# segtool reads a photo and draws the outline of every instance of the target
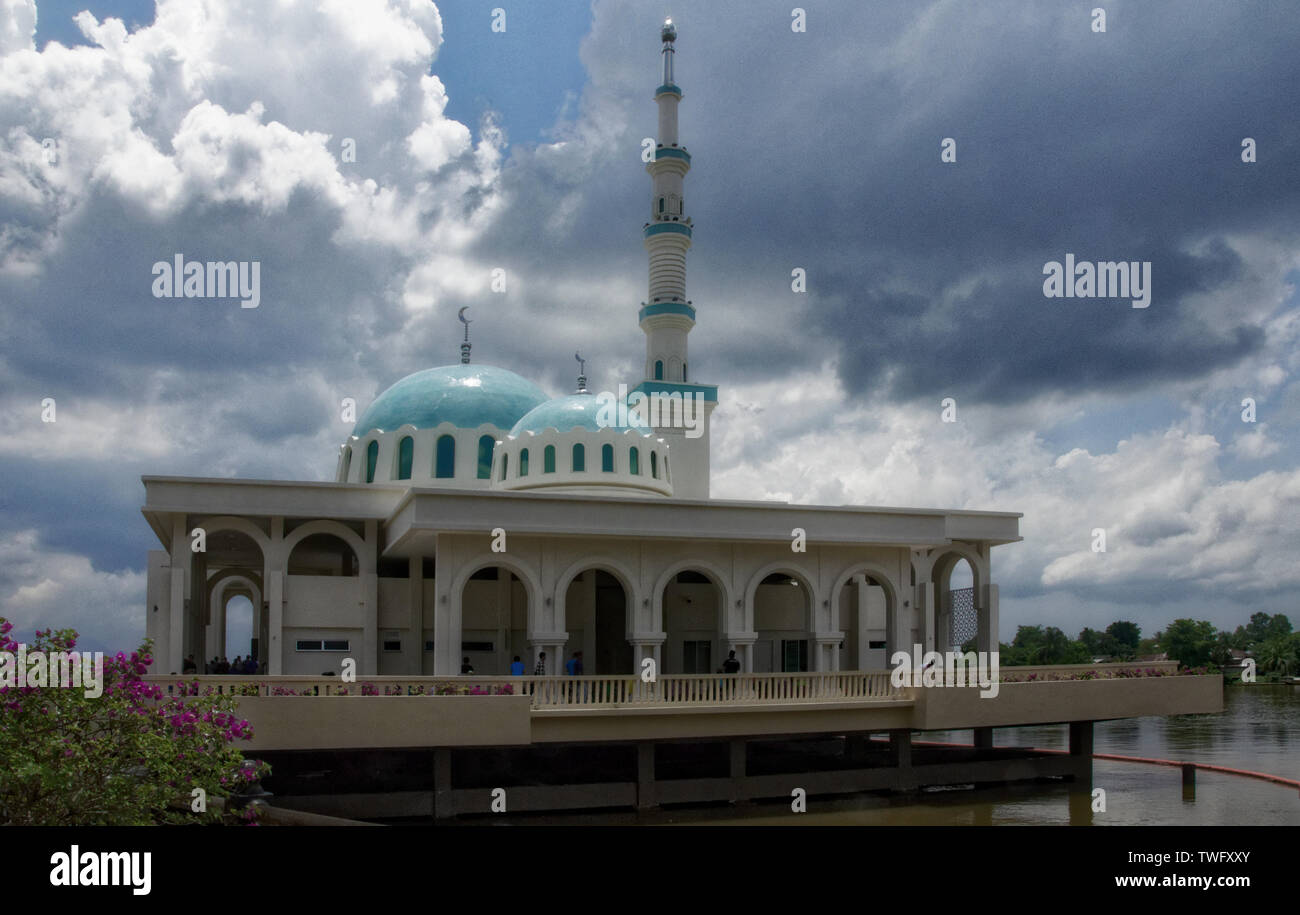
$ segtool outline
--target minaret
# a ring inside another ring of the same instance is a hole
[[[662,81],[654,95],[658,108],[658,134],[653,158],[645,167],[652,179],[651,218],[643,227],[644,244],[649,256],[649,296],[639,310],[639,324],[646,336],[645,380],[632,391],[658,399],[658,410],[650,409],[646,419],[669,444],[674,497],[706,500],[709,492],[709,417],[717,401],[717,386],[694,384],[688,360],[687,338],[697,316],[691,301],[686,298],[686,255],[692,243],[693,221],[684,214],[683,180],[692,165],[689,153],[678,141],[678,107],[683,95],[674,78],[676,30],[670,18],[662,28]]]
[[[684,213],[683,192],[684,178],[690,168],[690,155],[678,142],[678,107],[683,93],[673,80],[676,31],[670,18],[662,28],[662,83],[654,93],[658,110],[658,135],[653,159],[645,166],[652,179],[651,219],[644,227],[644,243],[649,255],[649,297],[641,311],[640,323],[647,340],[645,379],[685,382],[688,374],[687,335],[695,323],[695,311],[686,298],[686,254],[691,245],[692,221]]]

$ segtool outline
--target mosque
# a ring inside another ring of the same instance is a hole
[[[694,230],[682,193],[692,158],[678,136],[678,108],[684,96],[674,77],[675,27],[663,26],[656,146],[648,163],[652,198],[642,234],[649,261],[648,293],[637,314],[646,345],[643,377],[613,395],[588,391],[581,358],[575,391],[555,398],[511,370],[472,361],[468,317],[458,363],[421,370],[395,382],[364,409],[338,455],[334,483],[146,476],[143,513],[163,546],[148,557],[147,627],[165,671],[181,671],[184,657],[253,655],[268,674],[313,675],[338,671],[351,658],[359,674],[416,676],[499,675],[519,657],[529,673],[563,674],[563,662],[581,651],[584,674],[632,674],[648,659],[664,674],[714,673],[733,651],[744,672],[883,670],[893,650],[944,649],[974,640],[981,651],[998,648],[998,586],[992,581],[991,548],[1019,540],[1019,513],[813,505],[710,499],[710,426],[720,387],[698,381],[687,343],[698,313],[686,292],[686,264]],[[228,644],[226,606],[241,595],[254,607],[252,643]],[[953,569],[968,564],[973,586],[951,589]]]

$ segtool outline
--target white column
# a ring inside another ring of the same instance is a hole
[[[182,670],[184,657],[184,640],[187,609],[186,605],[191,583],[186,580],[192,578],[192,556],[188,534],[186,517],[182,515],[173,519],[172,540],[170,554],[170,615],[167,646],[158,646],[165,650],[160,667],[154,672],[179,674]]]
[[[412,641],[408,648],[405,666],[407,674],[418,676],[423,672],[423,649],[423,561],[421,556],[413,556],[408,561],[408,632]]]
[[[266,588],[268,644],[265,648],[269,675],[278,675],[283,673],[286,647],[283,640],[284,579],[284,564],[286,559],[283,555],[284,517],[273,517],[271,523],[271,534],[264,560],[264,583]]]
[[[363,650],[358,672],[377,676],[379,671],[378,632],[379,611],[378,596],[378,578],[376,570],[378,546],[377,521],[370,519],[365,522],[365,554],[359,557],[361,596],[363,616]]]
[[[995,584],[987,584],[981,588],[981,604],[978,621],[977,651],[996,651],[999,647],[998,637],[999,631],[999,586]]]

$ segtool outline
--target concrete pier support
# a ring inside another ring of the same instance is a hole
[[[993,732],[993,727],[974,728],[974,747],[978,750],[992,749],[994,747]]]
[[[656,807],[658,803],[655,780],[655,744],[650,742],[642,742],[637,745],[637,809],[641,810]]]
[[[729,795],[729,800],[734,803],[746,798],[744,782],[746,777],[747,765],[747,745],[744,739],[734,739],[729,742],[729,776],[731,780]]]

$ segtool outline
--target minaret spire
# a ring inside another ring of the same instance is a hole
[[[470,363],[471,344],[469,340],[469,324],[472,323],[470,319],[465,318],[464,314],[469,306],[464,306],[459,309],[458,314],[458,318],[464,325],[464,339],[460,346],[461,352],[460,362],[465,365]]]
[[[661,30],[663,82],[654,95],[658,108],[658,134],[654,158],[645,166],[652,179],[651,220],[643,228],[645,246],[649,255],[649,297],[640,310],[640,324],[647,337],[646,379],[683,383],[687,381],[687,335],[695,323],[695,310],[686,296],[686,254],[691,245],[692,220],[685,215],[683,190],[684,178],[690,168],[690,155],[678,142],[678,108],[683,92],[675,82],[674,69],[676,27],[669,18]]]

